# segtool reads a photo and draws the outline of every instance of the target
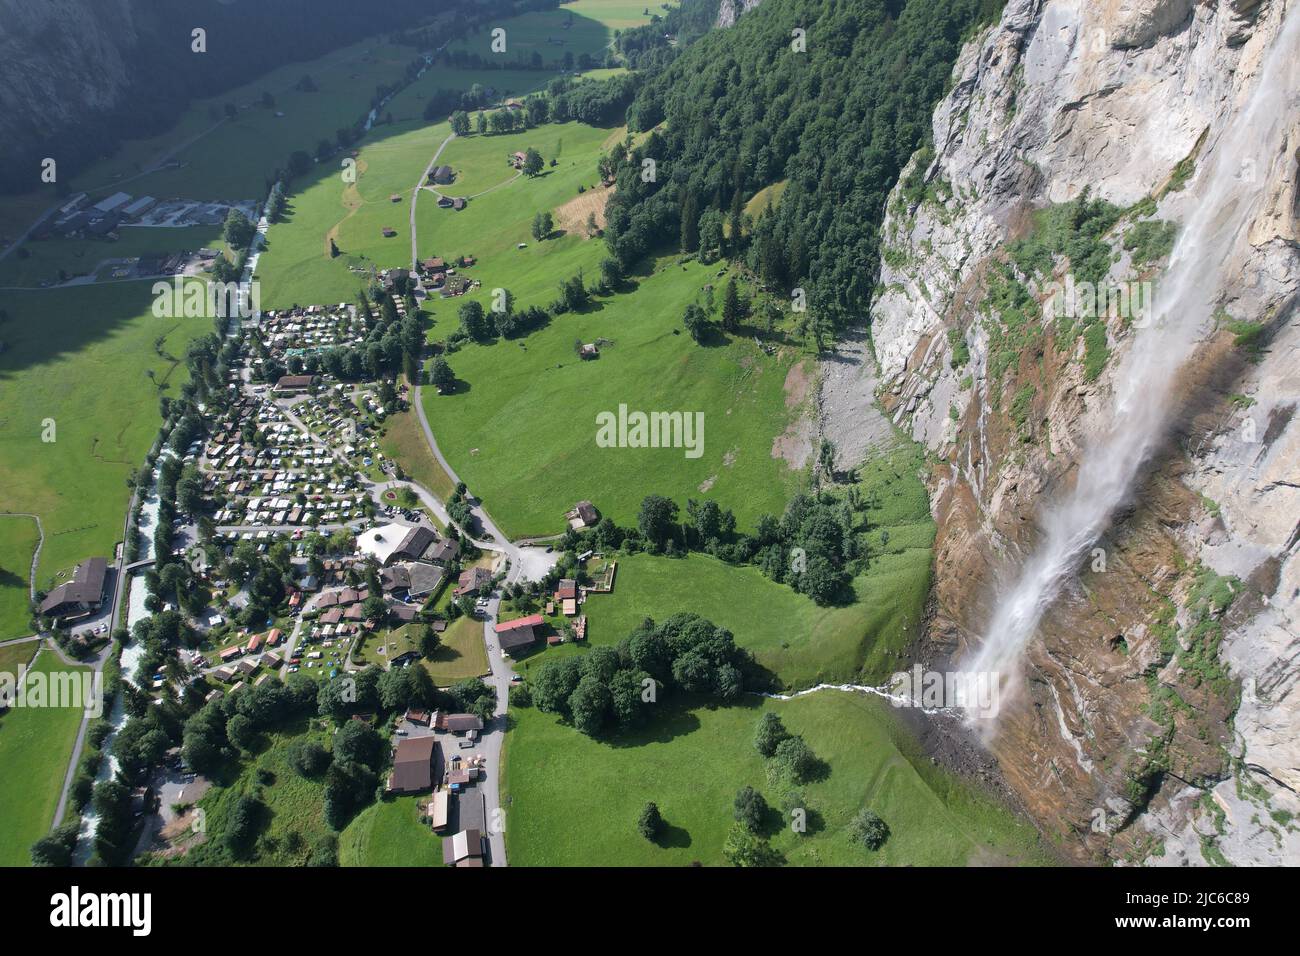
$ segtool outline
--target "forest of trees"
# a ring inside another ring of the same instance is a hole
[[[812,334],[821,345],[866,311],[878,262],[878,230],[887,196],[912,154],[928,140],[933,107],[945,89],[961,41],[1000,10],[1000,0],[849,0],[773,0],[744,15],[730,30],[710,32],[675,55],[647,61],[648,73],[627,113],[632,131],[655,131],[632,152],[618,146],[601,171],[616,178],[619,187],[607,210],[606,238],[612,253],[626,269],[652,249],[695,242],[701,232],[716,233],[719,216],[729,225],[723,253],[744,262],[768,285],[786,294],[796,287],[805,288]],[[758,189],[788,179],[780,204],[749,221],[743,207]],[[804,29],[804,50],[791,33]],[[683,216],[698,222],[683,228]]]

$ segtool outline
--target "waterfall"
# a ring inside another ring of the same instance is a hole
[[[1135,478],[1162,439],[1167,424],[1176,374],[1210,330],[1216,300],[1229,277],[1222,274],[1235,246],[1242,241],[1268,183],[1274,180],[1274,167],[1283,162],[1286,124],[1296,119],[1300,81],[1300,13],[1290,13],[1266,55],[1248,100],[1236,111],[1212,145],[1207,143],[1208,163],[1190,185],[1194,199],[1157,290],[1157,296],[1129,352],[1116,371],[1113,410],[1108,428],[1082,452],[1075,486],[1041,511],[1039,542],[999,600],[981,645],[963,661],[963,671],[992,674],[1012,692],[1019,678],[1020,660],[1042,617],[1132,490]],[[994,732],[993,721],[979,722],[986,739]]]

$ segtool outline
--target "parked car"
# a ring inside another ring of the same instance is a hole
[[[459,741],[458,745],[460,749],[467,749],[471,748],[475,745],[473,741],[467,739]]]

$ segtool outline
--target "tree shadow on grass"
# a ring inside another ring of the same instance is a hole
[[[692,846],[692,840],[688,831],[684,828],[665,822],[661,830],[652,842],[657,846],[663,849],[683,849]]]
[[[687,701],[676,700],[651,706],[648,724],[628,734],[611,734],[602,741],[617,749],[638,747],[651,743],[668,743],[679,737],[688,735],[700,729],[701,723]]]

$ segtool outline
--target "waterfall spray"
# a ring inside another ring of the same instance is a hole
[[[1129,496],[1136,477],[1160,442],[1168,420],[1175,376],[1211,327],[1214,303],[1227,278],[1222,273],[1234,246],[1242,241],[1276,163],[1287,161],[1282,154],[1287,123],[1295,121],[1300,90],[1300,13],[1290,12],[1265,58],[1248,101],[1235,112],[1209,151],[1208,163],[1196,183],[1196,200],[1173,249],[1146,327],[1139,329],[1130,352],[1117,369],[1113,411],[1109,428],[1082,453],[1075,487],[1042,511],[1040,540],[1009,588],[1002,593],[983,641],[962,667],[968,672],[993,673],[1009,684],[1004,700],[1017,682],[1021,657],[1042,618],[1091,545],[1103,534],[1115,509]],[[986,741],[994,732],[993,720],[978,722]]]

